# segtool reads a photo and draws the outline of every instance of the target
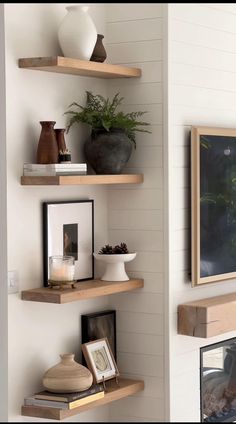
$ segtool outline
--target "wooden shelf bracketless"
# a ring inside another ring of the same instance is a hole
[[[22,406],[21,414],[24,416],[36,417],[41,418],[58,420],[62,420],[78,414],[86,410],[91,409],[95,407],[104,405],[136,393],[140,391],[144,390],[144,382],[140,380],[131,380],[127,379],[119,378],[119,387],[114,380],[106,381],[106,386],[108,390],[105,394],[104,398],[97,400],[76,408],[69,410],[62,409],[49,407],[35,406]]]
[[[224,295],[217,296],[186,303],[178,306],[178,333],[184,335],[203,338],[207,338],[226,333],[227,332],[236,330],[236,293],[232,293]]]
[[[23,68],[59,73],[77,75],[83,76],[105,78],[137,78],[141,76],[141,69],[139,68],[128,67],[119,65],[115,65],[107,63],[102,63],[91,61],[86,61],[72,58],[56,56],[57,57],[42,57],[24,58],[20,58],[18,63],[20,68]]]
[[[115,174],[113,175],[69,175],[65,176],[61,175],[55,176],[21,176],[21,185],[73,185],[106,184],[138,184],[143,182],[143,174]]]
[[[44,287],[22,291],[21,296],[22,300],[41,302],[54,303],[61,304],[91,298],[119,293],[133,290],[144,287],[144,283],[143,279],[131,279],[127,281],[123,281],[119,282],[115,281],[103,281],[98,279],[96,280],[91,280],[75,283],[76,288],[74,289],[71,288],[62,290]]]

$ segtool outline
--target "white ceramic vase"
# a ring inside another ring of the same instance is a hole
[[[94,23],[88,13],[88,6],[69,6],[65,8],[69,11],[62,21],[59,27],[58,32],[58,38],[61,49],[65,57],[75,58],[83,60],[90,60],[91,56],[97,40],[97,31]]]
[[[136,252],[132,253],[122,254],[94,254],[95,259],[98,260],[102,261],[106,264],[106,268],[105,272],[101,278],[101,280],[106,281],[125,281],[129,280],[129,278],[125,270],[125,262],[128,262],[132,260],[136,257]]]

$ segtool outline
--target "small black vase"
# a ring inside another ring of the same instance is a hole
[[[97,34],[97,39],[90,61],[101,62],[101,63],[104,62],[107,57],[106,51],[102,41],[104,37],[102,34]]]
[[[124,132],[124,131],[120,129],[116,129],[109,132],[103,130],[93,131],[90,137],[86,141],[84,145],[84,151],[86,159],[93,169],[96,174],[120,174],[128,161],[131,155],[132,151],[132,142]]]

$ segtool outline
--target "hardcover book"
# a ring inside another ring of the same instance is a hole
[[[41,399],[37,399],[33,396],[31,397],[25,398],[24,402],[25,406],[38,406],[55,408],[64,409],[73,409],[91,402],[95,401],[104,397],[104,390],[98,392],[70,402],[60,401]]]
[[[39,399],[56,401],[71,402],[75,400],[83,398],[90,395],[104,391],[103,386],[98,384],[94,384],[88,389],[80,392],[66,393],[56,393],[50,392],[45,390],[35,394],[34,397],[35,399]]]
[[[48,176],[67,175],[86,175],[87,173],[86,169],[76,170],[76,169],[52,170],[46,170],[48,169],[42,170],[37,170],[33,171],[25,169],[23,171],[23,175],[26,176]]]
[[[87,164],[85,163],[68,163],[42,164],[38,164],[24,163],[24,169],[31,170],[55,170],[68,169],[72,169],[76,168],[77,169],[87,169]]]

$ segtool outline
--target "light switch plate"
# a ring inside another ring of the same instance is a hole
[[[8,271],[8,293],[10,294],[14,293],[18,293],[19,291],[19,275],[17,270],[11,270],[13,271]]]

